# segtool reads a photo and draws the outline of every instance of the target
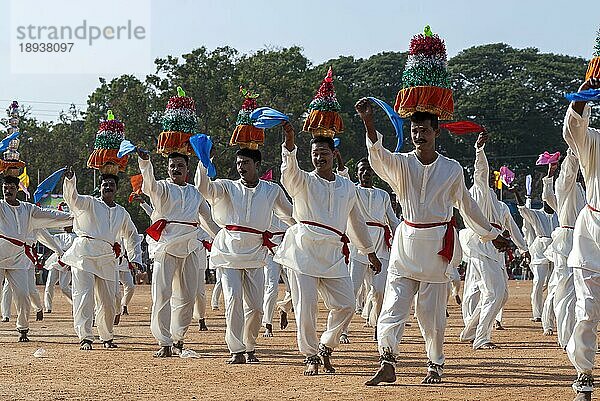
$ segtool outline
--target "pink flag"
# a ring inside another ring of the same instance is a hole
[[[268,181],[272,181],[273,179],[273,173],[272,169],[270,169],[264,173],[260,178],[260,179]]]
[[[559,162],[560,157],[560,152],[556,152],[551,154],[547,151],[545,151],[545,152],[541,154],[536,162],[536,165],[546,165]]]
[[[511,185],[515,178],[515,174],[508,167],[504,166],[502,166],[499,171],[500,171],[500,178],[503,182],[505,185],[510,186]]]

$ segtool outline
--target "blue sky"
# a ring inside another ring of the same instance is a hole
[[[600,26],[600,2],[596,0],[583,0],[573,3],[577,7],[569,7],[566,1],[521,0],[485,1],[462,0],[456,1],[378,1],[304,0],[300,1],[272,0],[236,1],[232,0],[147,0],[151,11],[151,53],[153,58],[185,53],[196,47],[205,46],[210,49],[228,44],[242,52],[250,52],[269,46],[283,47],[298,45],[304,49],[304,54],[315,64],[343,55],[365,58],[382,51],[405,51],[412,35],[421,31],[426,23],[446,41],[449,55],[454,55],[461,50],[479,44],[504,42],[516,47],[536,47],[543,51],[590,58],[596,32]],[[98,85],[98,75],[11,74],[9,59],[10,12],[1,12],[0,20],[0,110],[4,109],[9,100],[16,99],[32,107],[33,116],[46,120],[54,119],[60,109],[66,109],[71,102],[84,106],[88,96]],[[86,1],[73,1],[73,7],[86,7]],[[125,62],[121,74],[130,73]]]

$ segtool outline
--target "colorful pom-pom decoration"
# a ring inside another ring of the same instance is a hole
[[[422,34],[417,34],[411,39],[408,58],[402,78],[402,88],[396,97],[395,109],[402,118],[406,118],[417,112],[425,112],[437,115],[441,120],[448,120],[452,119],[454,109],[452,91],[450,87],[450,77],[447,67],[447,55],[444,41],[436,34],[432,33],[431,29],[428,24]]]
[[[126,167],[128,158],[127,156],[120,158],[117,156],[121,143],[124,139],[124,124],[115,118],[112,110],[108,110],[106,119],[101,121],[95,138],[94,149],[88,159],[87,164],[89,168],[98,169],[103,174],[112,174],[116,175],[119,171],[124,172]]]
[[[251,117],[252,112],[258,108],[257,99],[260,95],[240,86],[240,92],[244,97],[244,101],[237,117],[236,126],[230,140],[229,144],[233,146],[237,145],[242,148],[258,149],[259,145],[263,145],[265,137],[263,129],[254,126],[254,121]]]
[[[187,155],[193,154],[193,150],[189,143],[189,138],[194,135],[198,127],[195,102],[191,97],[187,97],[185,92],[179,85],[177,88],[177,95],[170,98],[167,104],[165,112],[161,118],[161,122],[163,131],[159,135],[157,147],[157,153],[161,154],[165,157],[172,153],[179,153]]]
[[[341,109],[341,107],[336,97],[333,81],[333,72],[331,67],[330,67],[316,94],[308,107],[308,115],[303,126],[303,131],[311,133],[313,137],[318,136],[332,137],[342,132],[344,128],[343,121],[339,113]]]
[[[594,47],[594,51],[593,56],[588,65],[588,69],[587,70],[585,79],[587,80],[591,78],[600,78],[600,28],[597,33],[596,42]]]

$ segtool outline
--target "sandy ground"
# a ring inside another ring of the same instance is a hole
[[[41,322],[32,322],[30,331],[31,343],[17,344],[13,317],[9,323],[0,323],[0,400],[176,400],[217,399],[250,400],[305,399],[351,400],[374,399],[429,400],[521,400],[530,399],[569,400],[574,396],[570,387],[575,373],[563,351],[556,344],[556,337],[543,337],[540,324],[530,322],[529,292],[532,284],[512,281],[510,285],[510,299],[504,314],[507,331],[495,331],[494,336],[501,349],[486,351],[475,351],[457,340],[462,324],[459,307],[451,301],[445,348],[447,359],[443,384],[426,386],[419,384],[425,372],[426,359],[422,339],[416,323],[407,328],[401,349],[402,354],[397,367],[398,381],[393,385],[369,388],[362,385],[378,367],[376,345],[371,341],[372,334],[357,315],[352,322],[351,344],[342,346],[334,353],[333,362],[338,371],[335,375],[322,375],[310,378],[303,377],[302,357],[297,351],[294,320],[284,332],[277,330],[273,338],[259,338],[258,355],[262,364],[230,366],[224,363],[229,354],[224,343],[224,317],[222,311],[207,311],[208,332],[198,332],[196,325],[189,330],[186,346],[202,355],[199,359],[168,358],[156,359],[151,356],[157,347],[149,329],[150,286],[138,286],[128,316],[124,316],[116,330],[118,349],[104,350],[97,344],[92,352],[80,351],[73,331],[69,305],[57,287],[54,310]],[[46,358],[35,358],[32,354],[39,348],[46,349]],[[321,306],[319,325],[325,324],[325,313]]]

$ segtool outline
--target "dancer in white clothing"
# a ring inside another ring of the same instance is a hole
[[[567,353],[579,376],[572,386],[577,393],[576,401],[591,400],[594,379],[592,371],[594,367],[597,348],[597,327],[600,320],[600,154],[600,130],[589,127],[590,107],[586,102],[573,102],[569,107],[566,114],[563,131],[563,137],[578,159],[585,182],[587,204],[578,215],[573,233],[573,246],[566,264],[573,268],[574,282],[576,298],[576,323],[567,346]],[[588,79],[578,90],[600,89],[600,74],[596,73],[595,77]]]
[[[259,149],[242,148],[236,152],[236,166],[240,179],[235,181],[223,179],[212,181],[208,178],[205,168],[199,163],[196,175],[196,184],[199,191],[210,203],[214,220],[222,228],[213,241],[211,252],[211,265],[220,270],[225,304],[227,326],[225,339],[232,357],[227,362],[232,364],[255,363],[259,362],[255,354],[256,340],[260,329],[263,310],[264,284],[264,267],[267,263],[267,255],[276,245],[271,241],[273,234],[270,230],[273,213],[290,225],[295,222],[291,218],[292,206],[279,186],[268,181],[258,179],[261,156]]]
[[[404,221],[399,226],[394,237],[383,306],[378,323],[378,344],[381,357],[381,367],[375,375],[366,385],[376,385],[382,382],[392,382],[396,380],[395,365],[398,348],[414,297],[418,294],[416,314],[426,345],[428,359],[427,368],[428,372],[422,383],[441,383],[444,362],[443,345],[446,322],[446,309],[448,294],[448,266],[457,265],[461,258],[461,252],[454,226],[453,207],[458,207],[466,224],[478,234],[483,241],[492,241],[495,247],[502,250],[508,246],[508,241],[501,236],[499,230],[491,226],[466,188],[462,167],[455,161],[438,154],[435,149],[435,140],[440,134],[437,115],[418,112],[411,115],[411,138],[416,150],[409,153],[392,153],[382,146],[382,135],[375,130],[372,105],[368,99],[364,98],[357,102],[356,109],[363,120],[366,131],[369,160],[375,172],[392,187],[402,207]]]
[[[72,305],[72,295],[71,282],[72,276],[70,267],[59,261],[59,256],[57,253],[53,253],[46,261],[45,265],[48,270],[48,274],[45,289],[44,301],[46,310],[47,313],[51,313],[53,304],[54,291],[57,281],[62,292]],[[73,231],[73,227],[65,227],[65,232],[54,235],[64,253],[68,249],[69,249],[77,235]]]

